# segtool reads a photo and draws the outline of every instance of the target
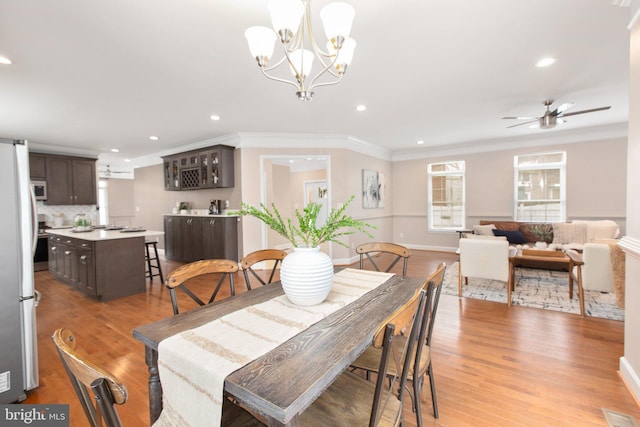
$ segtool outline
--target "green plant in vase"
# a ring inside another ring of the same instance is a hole
[[[351,196],[340,208],[331,210],[324,224],[318,226],[318,216],[322,208],[321,204],[313,202],[308,204],[301,213],[297,208],[294,213],[297,224],[290,218],[283,219],[274,203],[271,210],[263,204],[258,208],[242,202],[240,211],[230,212],[231,215],[252,216],[262,221],[270,228],[285,238],[295,247],[301,247],[314,248],[325,242],[334,242],[348,248],[347,244],[339,240],[338,238],[361,231],[371,238],[375,238],[368,230],[376,227],[345,214],[346,209],[356,196]]]
[[[252,216],[264,222],[268,227],[288,240],[293,246],[293,251],[283,259],[280,275],[282,286],[286,295],[293,304],[306,306],[319,304],[324,301],[330,290],[333,279],[333,263],[329,256],[319,251],[319,246],[326,242],[334,242],[348,248],[348,245],[339,239],[345,236],[361,231],[371,238],[375,237],[368,231],[376,228],[363,221],[357,220],[345,213],[348,206],[356,196],[351,196],[339,209],[331,209],[326,220],[323,224],[318,224],[318,216],[322,208],[321,203],[310,203],[301,211],[295,209],[294,218],[284,219],[273,203],[270,209],[263,204],[258,208],[245,203],[241,203],[241,210],[228,213],[232,215]]]

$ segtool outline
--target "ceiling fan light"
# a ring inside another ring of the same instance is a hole
[[[549,115],[545,115],[539,119],[539,125],[541,129],[550,129],[555,127],[557,118],[554,116]]]
[[[273,56],[274,47],[277,36],[272,29],[262,26],[255,26],[248,28],[245,32],[245,37],[246,37],[251,55],[258,60],[260,66],[264,66],[268,60]]]
[[[345,38],[349,36],[352,28],[353,20],[355,16],[355,9],[347,3],[341,2],[334,2],[328,4],[321,9],[320,13],[320,17],[323,23],[325,34],[328,40],[336,39],[336,38],[341,37]]]
[[[268,8],[270,12],[272,24],[275,31],[282,35],[286,33],[293,34],[298,30],[300,23],[305,11],[305,8],[303,2],[299,0],[271,0],[268,4]]]

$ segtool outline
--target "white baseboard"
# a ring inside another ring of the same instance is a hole
[[[636,400],[636,401],[640,401],[640,379],[634,370],[625,357],[620,357],[620,373],[626,384]]]

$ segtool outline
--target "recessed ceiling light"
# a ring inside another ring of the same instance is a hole
[[[0,57],[0,64],[3,64],[8,65],[12,64],[12,61],[8,58],[1,56]]]
[[[116,148],[113,148],[109,151],[116,153],[120,151],[120,150]]]
[[[362,112],[366,110],[367,108],[366,106],[361,104],[362,105],[358,105],[356,108],[357,111]]]
[[[155,141],[159,140],[159,137],[157,136],[150,136],[149,139]]]
[[[215,115],[215,114],[210,116],[210,119],[214,121],[219,121],[221,119],[219,115]]]
[[[537,67],[546,67],[552,65],[554,62],[555,64],[556,59],[551,57],[547,57],[538,61],[536,64]]]
[[[424,144],[424,141],[422,140],[420,140],[416,142],[418,143],[416,144],[420,145]]]
[[[124,162],[128,163],[131,162],[131,159],[127,159],[129,158],[125,159],[124,158]]]

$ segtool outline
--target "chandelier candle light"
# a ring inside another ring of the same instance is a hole
[[[355,12],[352,6],[343,2],[329,3],[321,9],[320,15],[328,41],[324,51],[319,47],[313,35],[310,14],[310,0],[270,0],[268,4],[273,27],[256,26],[248,28],[245,32],[251,54],[256,59],[263,74],[270,79],[290,84],[297,88],[296,94],[300,100],[308,101],[312,99],[315,87],[338,84],[352,60],[356,42],[349,37]],[[289,80],[268,74],[286,62],[296,81]],[[275,43],[279,37],[285,55],[271,67],[266,66],[273,55]],[[313,62],[317,58],[323,69],[310,78]],[[324,75],[329,77],[318,80]]]

